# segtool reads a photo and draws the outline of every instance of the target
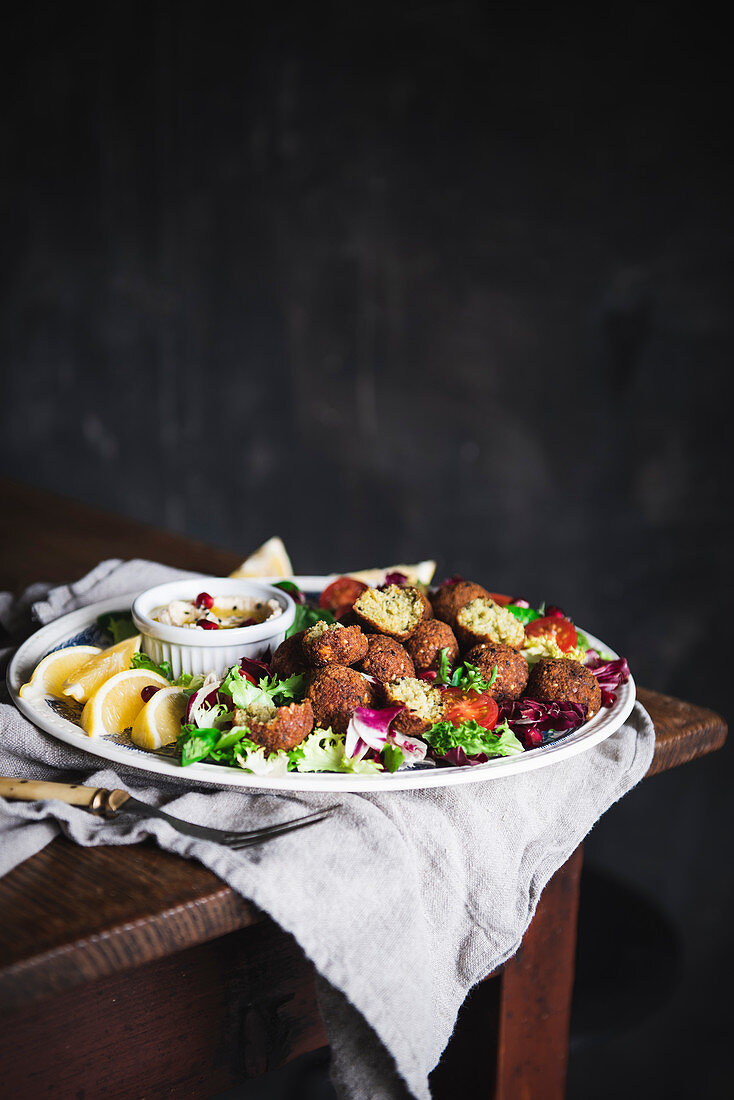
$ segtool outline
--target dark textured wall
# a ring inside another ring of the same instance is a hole
[[[26,7],[6,27],[1,325],[3,384],[1,448],[3,470],[16,477],[247,552],[273,532],[285,538],[298,571],[327,571],[436,555],[440,572],[461,572],[503,590],[560,603],[625,654],[644,684],[727,710],[727,648],[715,639],[731,591],[728,487],[732,261],[729,62],[725,34],[700,12],[679,19],[667,5],[617,9],[602,23],[586,14],[522,8],[513,13],[469,2],[313,6],[152,4]],[[709,998],[727,946],[732,880],[726,837],[730,775],[723,755],[652,782],[611,813],[589,840],[589,856],[644,885],[667,907],[687,940],[688,975],[673,1007],[615,1051],[597,1097],[612,1095],[626,1071],[642,1072],[649,1096],[690,1096],[686,1044],[698,1046],[721,1073],[719,1020],[689,1017],[688,1005]]]

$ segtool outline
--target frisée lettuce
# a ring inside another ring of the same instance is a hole
[[[384,770],[378,761],[346,757],[345,736],[328,729],[315,728],[295,749],[270,752],[250,739],[248,727],[234,727],[230,730],[200,728],[192,724],[185,724],[177,743],[181,756],[181,762],[184,766],[199,762],[208,762],[242,769],[257,775],[280,776],[290,771],[309,772],[341,772],[357,774],[373,774]]]

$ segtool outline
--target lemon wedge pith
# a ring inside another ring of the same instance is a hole
[[[112,676],[122,671],[130,669],[133,654],[139,649],[141,642],[141,635],[136,635],[106,649],[91,658],[63,682],[63,695],[84,703]]]
[[[157,673],[141,669],[128,669],[116,673],[99,686],[87,701],[82,712],[80,723],[83,730],[91,737],[101,735],[119,733],[132,727],[145,702],[141,694],[146,687],[152,686],[164,688],[169,688],[169,682]]]
[[[61,697],[64,682],[71,677],[93,657],[103,651],[97,646],[71,646],[50,653],[39,662],[28,682],[22,685],[19,692],[21,699],[44,694]]]
[[[181,731],[181,721],[185,714],[188,701],[187,697],[179,688],[167,687],[156,692],[141,709],[134,721],[131,730],[131,739],[137,747],[147,750],[155,750],[173,743],[178,737]]]

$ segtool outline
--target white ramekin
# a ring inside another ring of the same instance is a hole
[[[282,589],[248,580],[217,577],[200,577],[195,579],[170,582],[150,588],[137,596],[132,605],[132,617],[142,637],[142,648],[157,664],[164,660],[170,663],[174,678],[184,672],[194,674],[224,671],[243,657],[266,659],[284,639],[287,631],[294,621],[296,606],[289,594]],[[230,595],[248,595],[264,601],[276,599],[284,611],[272,620],[250,626],[209,631],[162,624],[150,617],[154,611],[175,599],[192,600],[203,591],[214,597]]]

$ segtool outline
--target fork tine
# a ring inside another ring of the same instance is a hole
[[[267,840],[321,821],[332,814],[339,807],[335,806],[323,809],[312,814],[249,832],[245,833],[233,834],[225,841],[230,848],[237,850],[258,844]]]

